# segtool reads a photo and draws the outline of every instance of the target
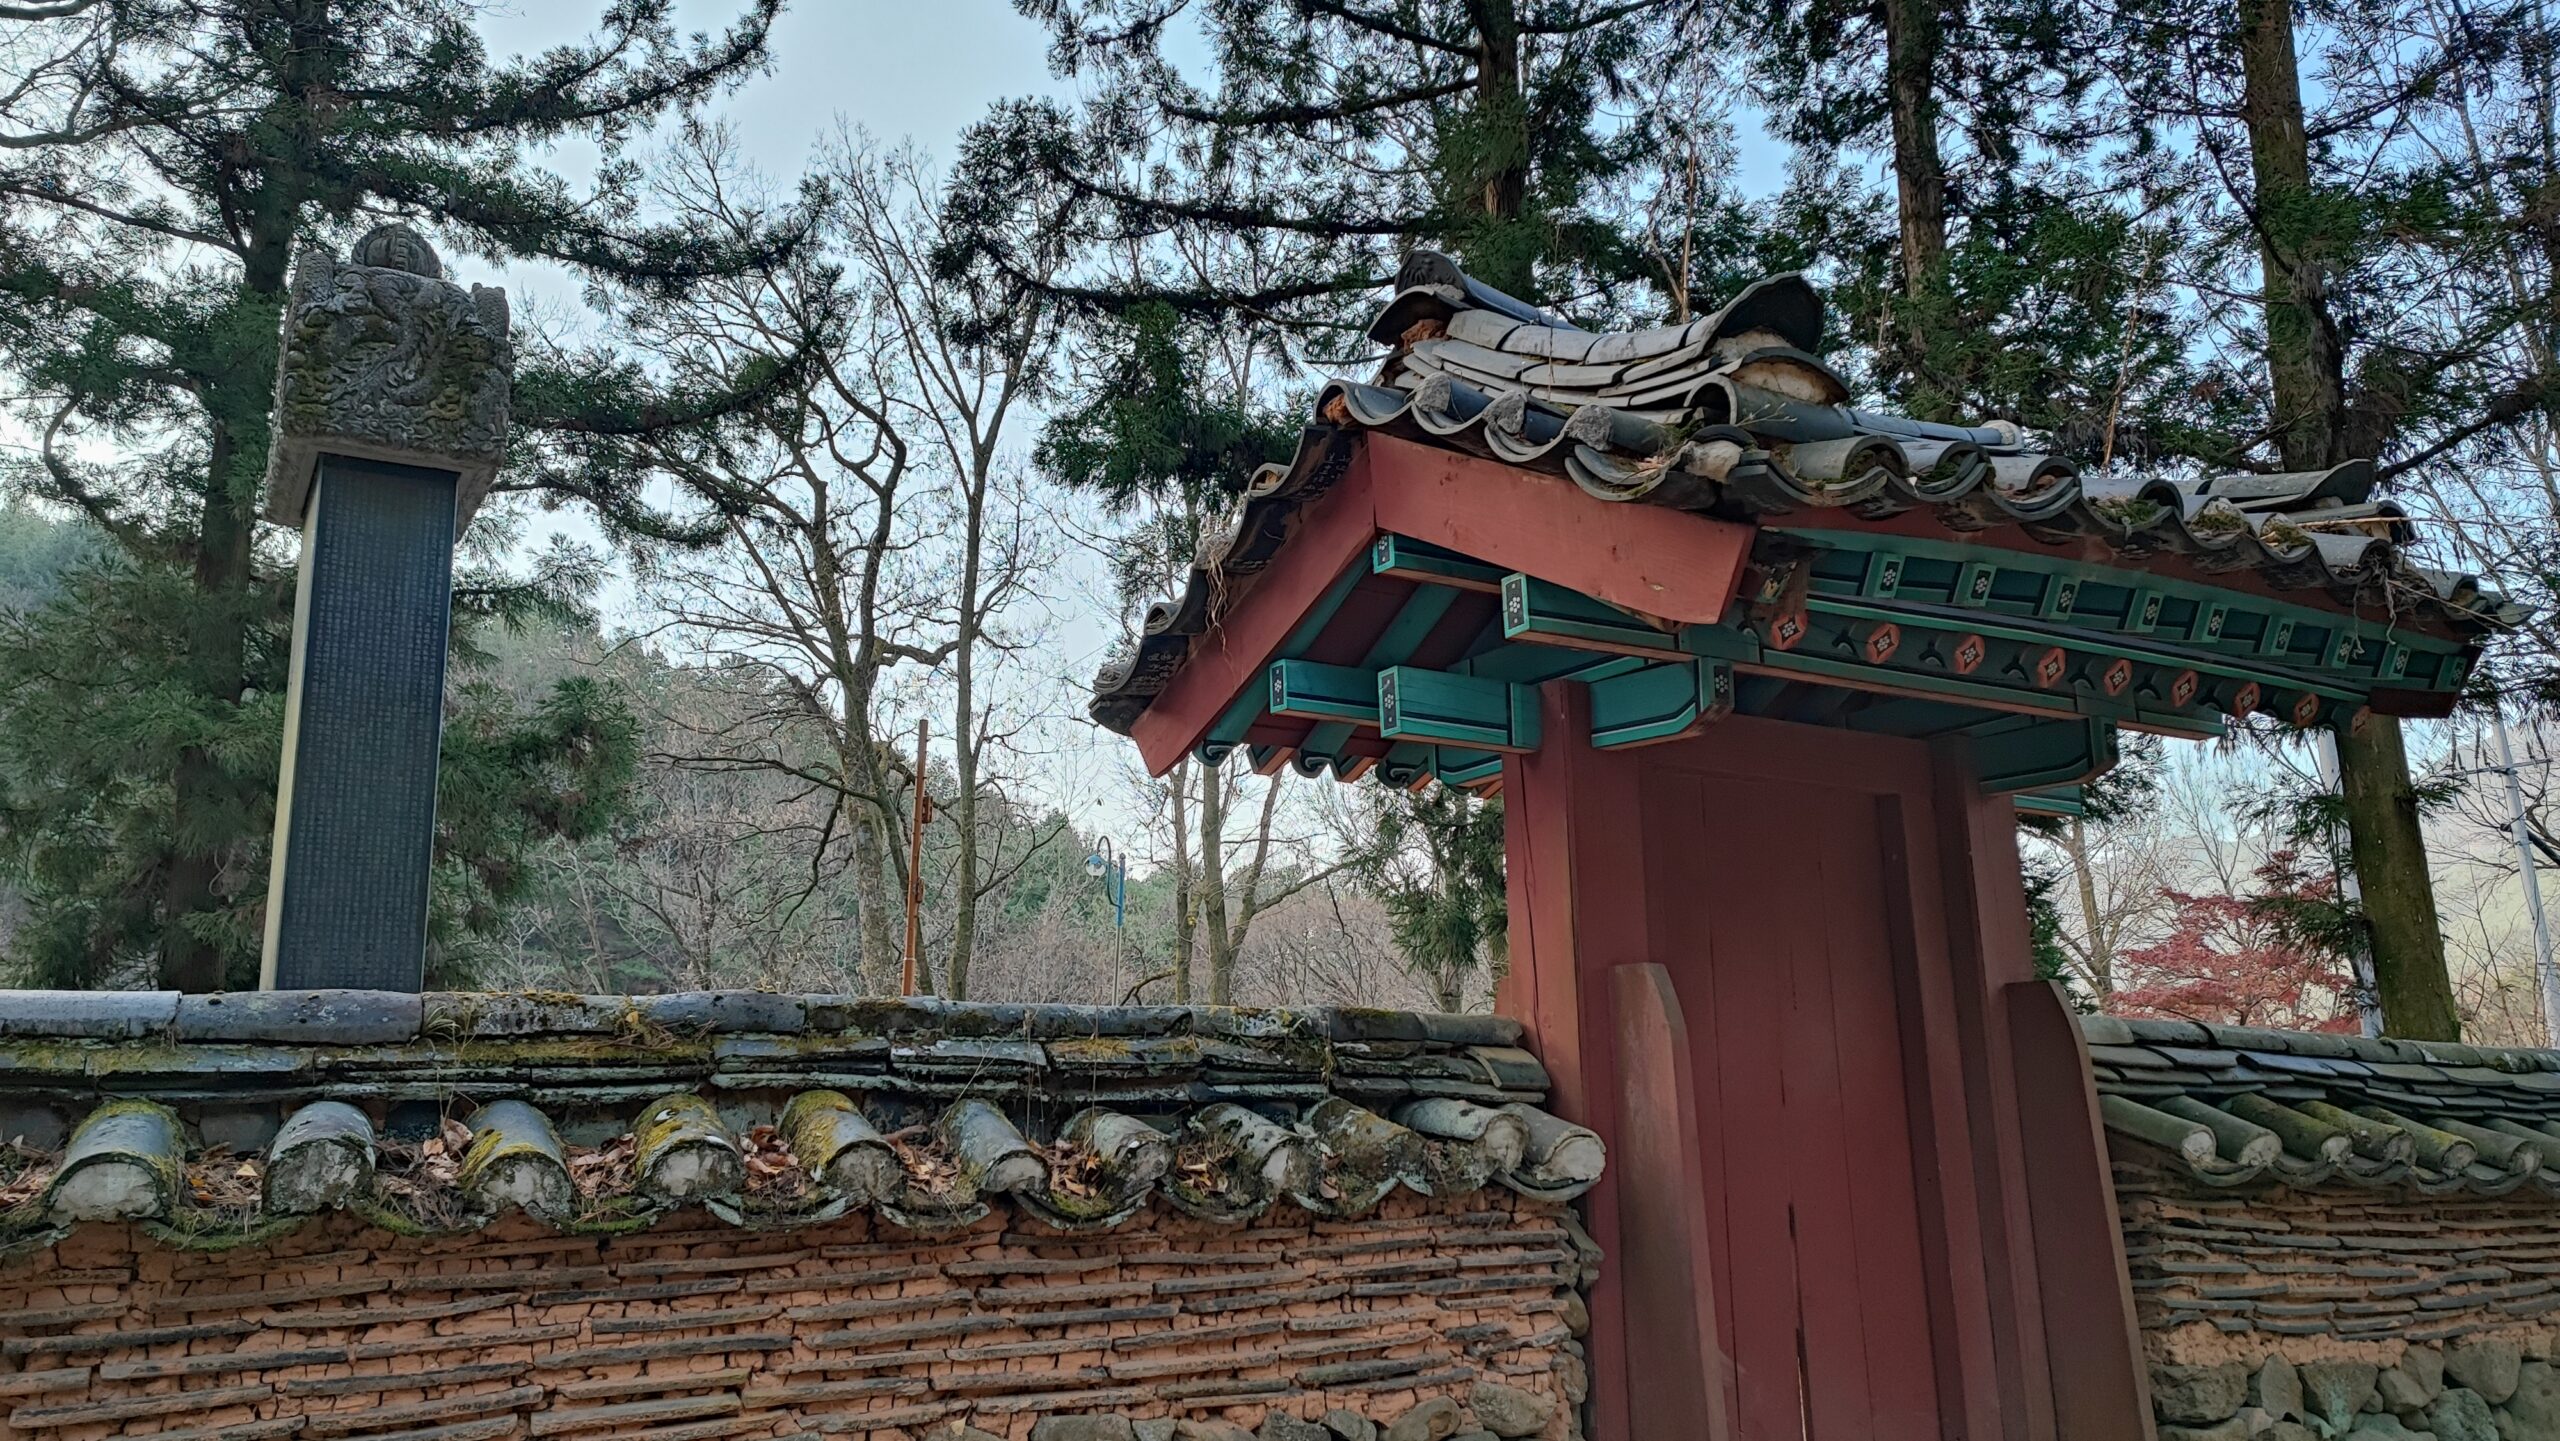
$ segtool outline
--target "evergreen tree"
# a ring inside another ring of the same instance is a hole
[[[258,523],[280,307],[296,245],[338,243],[373,220],[403,216],[485,261],[538,257],[564,263],[597,284],[672,292],[787,249],[791,226],[742,246],[639,220],[621,144],[650,119],[689,106],[758,69],[778,0],[752,0],[726,35],[680,40],[664,0],[618,0],[592,39],[526,60],[492,59],[473,30],[477,0],[69,0],[0,18],[16,81],[0,99],[0,356],[38,454],[9,478],[88,517],[115,547],[60,603],[0,636],[0,729],[11,738],[5,780],[16,861],[34,885],[33,964],[54,979],[104,979],[155,957],[160,984],[200,991],[224,984],[253,953],[278,739],[290,572],[283,537]],[[611,438],[692,418],[720,398],[653,396],[626,367],[578,356],[520,376],[515,410],[527,453],[508,482],[594,503],[610,524],[650,535],[675,531],[640,502],[639,477],[615,467]],[[452,726],[449,849],[586,823],[578,807],[525,813],[526,788],[490,782],[468,753],[483,745],[520,779],[557,764],[580,770],[584,795],[609,797],[617,724],[588,697],[562,695],[550,709],[487,729],[467,718]],[[600,144],[605,158],[586,193],[536,165],[537,149],[571,138]],[[502,898],[504,878],[482,868],[479,895]],[[477,800],[517,814],[461,818]]]
[[[1364,798],[1372,832],[1353,857],[1353,874],[1386,906],[1395,945],[1407,968],[1426,981],[1442,1011],[1464,1010],[1468,982],[1481,971],[1498,982],[1509,965],[1504,815],[1501,803],[1447,787],[1434,787],[1411,797],[1377,788]]]
[[[1106,283],[1048,282],[1044,289],[1090,310],[1115,311],[1151,299],[1192,315],[1251,318],[1295,329],[1343,328],[1413,246],[1449,249],[1484,281],[1519,295],[1572,293],[1578,279],[1626,280],[1638,265],[1599,203],[1609,182],[1643,163],[1645,128],[1606,126],[1603,104],[1629,101],[1697,21],[1677,0],[1409,0],[1371,6],[1330,0],[1211,0],[1188,18],[1208,47],[1211,75],[1195,82],[1166,51],[1182,9],[1140,0],[1017,0],[1018,8],[1051,29],[1053,69],[1098,86],[1079,114],[1048,101],[1008,102],[967,134],[953,194],[965,235],[960,246],[1029,281],[1033,267],[1008,263],[1020,229],[998,223],[1028,193],[1052,207],[1046,232],[1135,263]],[[1240,277],[1203,273],[1198,257],[1231,243],[1253,260]]]
[[[2484,349],[2531,356],[2535,348],[2502,343],[2502,332],[2548,327],[2530,290],[2484,310],[2465,300],[2512,271],[2476,251],[2456,258],[2462,218],[2494,211],[2496,184],[2454,139],[2469,125],[2440,115],[2443,97],[2497,84],[2502,58],[2534,33],[2525,6],[2492,6],[2431,30],[2405,0],[2360,0],[2300,10],[2288,0],[2158,0],[2109,13],[2100,34],[2116,55],[2145,63],[2118,66],[2133,133],[2190,144],[2210,185],[2198,187],[2208,285],[2230,276],[2205,303],[2255,291],[2255,365],[2229,367],[2250,412],[2231,434],[2229,454],[2259,468],[2296,472],[2370,458],[2387,484],[2472,440],[2548,411],[2554,372],[2546,359],[2489,388],[2469,384]],[[2398,719],[2378,715],[2338,733],[2343,809],[2386,1029],[2416,1039],[2456,1039],[2460,1031],[2405,739]],[[2445,133],[2409,141],[2432,123]]]

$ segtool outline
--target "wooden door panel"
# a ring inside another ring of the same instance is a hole
[[[1718,1334],[1731,1361],[1734,1434],[1752,1441],[1847,1441],[1936,1434],[1940,1419],[1897,998],[1897,952],[1887,898],[1909,893],[1888,885],[1878,827],[1896,813],[1868,792],[1793,779],[1747,778],[1663,765],[1646,779],[1643,822],[1652,941],[1687,1010],[1717,1284]]]

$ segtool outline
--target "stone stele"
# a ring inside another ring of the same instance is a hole
[[[267,484],[267,518],[289,526],[302,524],[319,457],[325,452],[457,473],[457,531],[468,522],[493,481],[509,424],[512,349],[508,304],[502,288],[449,283],[431,246],[409,226],[385,223],[359,237],[343,264],[321,250],[307,250],[296,260],[284,315]]]

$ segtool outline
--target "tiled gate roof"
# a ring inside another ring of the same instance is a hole
[[[2402,550],[2412,526],[2398,506],[2373,494],[2374,468],[2362,460],[2316,472],[2187,477],[2086,474],[2009,425],[1941,426],[1851,406],[1847,383],[1820,358],[1824,302],[1800,274],[1757,281],[1720,310],[1678,326],[1595,334],[1469,277],[1448,257],[1423,251],[1409,258],[1369,337],[1391,348],[1372,385],[1338,380],[1325,387],[1293,457],[1253,476],[1225,534],[1208,538],[1182,593],[1149,609],[1136,648],[1097,675],[1091,711],[1102,724],[1126,732],[1217,618],[1250,584],[1291,532],[1296,511],[1324,495],[1345,470],[1354,438],[1372,431],[1566,478],[1598,499],[1673,507],[1780,528],[1840,518],[1963,540],[2011,530],[2073,559],[2136,571],[2171,562],[2211,575],[2245,574],[2267,588],[2376,617],[2414,617],[2464,636],[2510,624],[2519,613],[2468,575],[2416,566]]]

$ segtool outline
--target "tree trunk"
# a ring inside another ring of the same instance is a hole
[[[2298,72],[2291,0],[2238,0],[2245,120],[2251,149],[2255,221],[2259,232],[2273,428],[2286,469],[2317,469],[2350,459],[2342,352],[2331,313],[2324,228],[2313,197],[2306,123]],[[2372,716],[2353,735],[2342,731],[2338,748],[2351,853],[2362,886],[2385,1029],[2392,1034],[2424,1039],[2455,1039],[2459,1030],[2401,728],[2396,718]]]
[[[853,835],[856,892],[861,943],[860,986],[865,993],[887,994],[893,991],[898,970],[898,940],[891,927],[895,904],[888,878],[889,860],[887,849],[895,840],[886,834],[879,811],[867,801],[850,797],[845,803]]]
[[[1939,109],[1934,88],[1942,40],[1937,0],[1884,0],[1886,73],[1905,303],[1897,329],[1915,385],[1909,407],[1918,418],[1941,421],[1957,420],[1958,399],[1929,378],[1931,319],[1943,287],[1947,247],[1946,180],[1938,137]]]
[[[1468,269],[1497,288],[1522,297],[1535,294],[1534,256],[1539,247],[1518,232],[1516,223],[1524,216],[1530,180],[1530,126],[1532,122],[1522,90],[1521,38],[1515,0],[1472,0],[1468,7],[1478,38],[1475,104],[1479,151],[1471,157],[1478,168],[1478,193],[1472,197],[1485,219],[1482,242],[1468,248]]]
[[[2343,371],[2326,285],[2324,236],[2313,202],[2305,116],[2298,74],[2291,0],[2239,0],[2245,120],[2251,147],[2255,219],[2260,242],[2266,342],[2272,397],[2271,422],[2286,469],[2317,469],[2346,459]]]
[[[1942,36],[1935,0],[1885,0],[1887,79],[1905,294],[1917,299],[1936,284],[1944,265],[1947,246],[1946,183],[1937,134],[1939,109],[1933,89]]]
[[[1223,768],[1203,765],[1199,772],[1202,778],[1200,837],[1201,875],[1198,895],[1203,911],[1210,966],[1210,1005],[1233,1005],[1234,960],[1225,872],[1225,797],[1223,791]]]
[[[1192,774],[1203,769],[1187,759],[1175,765],[1171,790],[1171,811],[1175,865],[1174,883],[1175,933],[1173,962],[1176,1004],[1187,1005],[1193,1001],[1193,955],[1195,943],[1194,876],[1191,852],[1191,831],[1187,792]]]
[[[983,469],[969,481],[964,534],[964,553],[954,665],[953,728],[957,793],[951,817],[957,829],[957,854],[953,879],[954,916],[948,963],[948,999],[966,1001],[979,895],[978,868],[978,763],[974,706],[974,656],[980,625],[978,609],[981,566],[983,556],[986,479]]]
[[[2073,816],[2066,827],[2064,845],[2073,867],[2077,897],[2081,912],[2087,953],[2087,976],[2095,1002],[2103,1009],[2113,993],[2112,948],[2105,931],[2087,846],[2084,820]]]
[[[2396,719],[2374,715],[2359,727],[2341,729],[2337,745],[2353,862],[2371,935],[2377,992],[2386,1034],[2420,1040],[2460,1040],[2460,1019],[2451,988],[2414,789],[2410,781],[2401,727]]]
[[[198,692],[218,707],[237,706],[247,687],[246,596],[255,581],[253,549],[263,478],[274,356],[271,345],[254,348],[234,377],[207,395],[213,426],[194,552],[193,583],[201,601],[188,623],[188,660]],[[164,934],[160,984],[171,989],[199,993],[221,990],[227,980],[221,948],[195,932],[190,919],[223,909],[219,880],[223,857],[200,838],[238,832],[229,813],[246,801],[218,758],[200,746],[182,748],[171,777],[171,858],[163,877],[160,904]],[[238,303],[243,310],[276,314],[283,304],[290,226],[275,229],[248,254]],[[256,332],[272,337],[272,323]]]

